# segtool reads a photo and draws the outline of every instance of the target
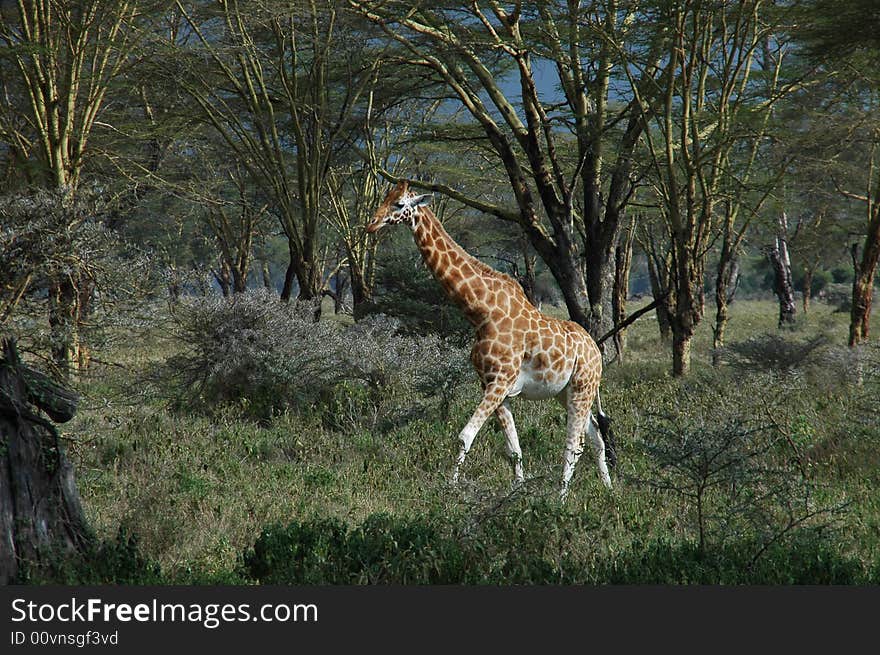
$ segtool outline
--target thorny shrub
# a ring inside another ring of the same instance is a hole
[[[435,398],[446,408],[466,371],[467,354],[437,336],[416,337],[400,334],[397,321],[377,315],[348,328],[331,321],[315,321],[311,305],[279,302],[278,297],[262,289],[235,295],[230,299],[215,296],[184,298],[174,312],[175,335],[186,348],[163,365],[161,379],[173,378],[180,402],[191,408],[208,409],[218,405],[238,404],[250,416],[262,418],[290,409],[302,411],[320,404],[332,427],[347,429],[362,423],[371,428],[381,421],[392,421]]]
[[[741,370],[750,372],[759,371],[782,374],[790,374],[803,368],[814,360],[817,351],[828,343],[828,339],[821,334],[806,341],[791,340],[777,334],[765,334],[732,344],[722,350],[722,357],[731,365]]]
[[[811,530],[828,531],[837,525],[848,504],[844,499],[831,499],[818,482],[808,477],[796,446],[787,435],[781,432],[780,423],[785,421],[781,407],[768,405],[765,417],[751,412],[747,403],[733,401],[729,390],[703,390],[698,394],[684,387],[671,411],[647,415],[644,419],[644,450],[649,456],[649,475],[641,483],[682,499],[689,515],[698,552],[702,554],[731,540],[754,543],[751,565],[755,564],[773,544],[802,535]]]

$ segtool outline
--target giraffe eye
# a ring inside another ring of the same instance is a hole
[[[399,202],[394,203],[394,207],[398,209],[401,209],[405,207],[405,203],[401,201],[397,201]]]

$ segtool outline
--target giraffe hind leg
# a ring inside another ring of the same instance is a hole
[[[611,489],[612,486],[608,468],[609,461],[605,458],[608,452],[605,441],[600,433],[601,427],[601,422],[597,421],[590,412],[587,424],[587,434],[590,438],[592,443],[602,481],[606,488]]]
[[[610,468],[614,468],[617,463],[616,443],[611,428],[611,423],[610,418],[599,409],[596,414],[595,418],[600,436],[604,444],[607,463]]]
[[[595,391],[590,389],[588,385],[580,385],[575,381],[573,386],[569,387],[565,396],[565,403],[568,415],[567,434],[564,462],[561,497],[565,499],[575,467],[583,451],[586,435],[590,438],[596,458],[601,480],[606,488],[611,488],[611,482],[606,455],[606,444],[600,432],[601,424],[594,418],[590,409]]]
[[[585,408],[584,400],[575,396],[575,392],[569,389],[566,400],[567,418],[567,436],[563,459],[563,469],[562,486],[560,495],[563,500],[567,495],[575,467],[583,452],[584,444],[585,423],[587,419],[589,404]]]

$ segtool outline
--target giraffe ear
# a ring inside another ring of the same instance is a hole
[[[419,207],[428,205],[433,199],[433,194],[425,194],[414,197],[410,202],[410,206],[415,207]]]

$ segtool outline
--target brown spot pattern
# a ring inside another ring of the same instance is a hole
[[[499,409],[516,382],[524,364],[528,365],[537,378],[551,384],[562,380],[570,373],[565,391],[569,428],[565,459],[573,458],[576,462],[582,448],[585,426],[598,389],[602,372],[601,354],[590,335],[577,323],[550,318],[530,304],[518,283],[510,277],[494,270],[471,256],[451,238],[428,207],[396,209],[396,203],[412,196],[406,182],[400,182],[392,189],[378,209],[370,225],[371,232],[386,224],[405,223],[410,225],[424,260],[451,299],[457,304],[476,329],[476,339],[470,358],[484,389],[484,397],[461,436],[464,445],[457,464],[462,464],[473,437],[487,417],[496,413],[509,440],[511,453],[518,450],[513,419],[508,410]]]

